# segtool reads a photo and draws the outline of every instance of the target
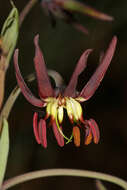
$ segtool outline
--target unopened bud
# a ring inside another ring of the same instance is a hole
[[[11,58],[13,52],[16,45],[17,40],[18,36],[19,24],[19,17],[17,8],[16,8],[12,2],[11,3],[13,7],[10,13],[3,26],[0,36],[0,41],[1,55],[5,57],[5,64],[6,68],[7,68]]]

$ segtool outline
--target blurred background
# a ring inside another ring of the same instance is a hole
[[[83,51],[89,48],[95,49],[88,59],[88,67],[81,75],[79,79],[79,90],[83,87],[98,66],[100,53],[107,48],[109,43],[115,34],[119,38],[115,55],[102,83],[92,98],[83,105],[85,119],[94,118],[97,122],[100,128],[101,138],[98,146],[93,143],[87,146],[82,145],[77,149],[73,143],[67,144],[61,149],[57,144],[51,130],[48,130],[48,147],[46,150],[36,143],[33,132],[32,125],[32,120],[33,114],[37,109],[27,102],[21,93],[15,104],[9,117],[10,135],[10,147],[9,158],[7,167],[6,178],[8,178],[31,171],[43,169],[58,168],[73,168],[103,172],[120,177],[126,180],[127,178],[127,92],[127,1],[111,0],[84,0],[85,3],[97,9],[114,17],[116,19],[112,22],[106,22],[94,19],[84,15],[75,15],[80,21],[89,31],[89,35],[86,35],[76,30],[71,26],[58,19],[56,28],[52,28],[50,20],[45,14],[39,3],[36,4],[25,20],[20,31],[17,47],[20,49],[19,56],[20,68],[24,77],[33,72],[34,68],[33,60],[34,56],[34,50],[33,39],[36,34],[40,34],[40,46],[43,52],[45,60],[48,68],[53,69],[60,73],[63,77],[66,84],[68,83],[74,68]],[[59,189],[63,190],[68,189],[83,189],[92,190],[96,189],[94,181],[82,178],[64,177],[55,177],[35,180],[16,186],[11,190],[42,189]],[[12,61],[8,70],[6,78],[6,88],[5,101],[16,84],[16,80]],[[1,28],[11,8],[9,0],[0,0],[0,26]],[[15,0],[14,3],[20,12],[29,0]],[[36,81],[29,85],[36,95]],[[110,189],[121,189],[117,186],[103,183]],[[64,128],[71,128],[70,123],[65,123]]]

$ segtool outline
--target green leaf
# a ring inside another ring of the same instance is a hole
[[[13,8],[12,9],[3,26],[1,33],[1,40],[0,38],[1,42],[1,47],[3,56],[5,56],[6,64],[6,66],[7,68],[10,61],[12,54],[16,45],[17,40],[19,31],[19,16],[17,8],[14,5],[12,1],[11,3]]]
[[[7,161],[8,157],[9,147],[9,138],[8,127],[8,123],[6,119],[3,119],[3,126],[0,138],[0,188],[1,186],[3,181],[6,168]]]

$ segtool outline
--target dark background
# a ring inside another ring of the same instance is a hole
[[[127,178],[127,92],[127,0],[118,1],[120,0],[87,0],[85,2],[97,9],[111,15],[116,19],[112,22],[104,22],[82,15],[76,15],[83,25],[89,29],[89,36],[83,34],[60,20],[57,20],[57,25],[55,29],[52,28],[48,17],[47,17],[39,4],[37,4],[31,11],[24,22],[20,31],[17,47],[20,49],[20,67],[24,77],[35,71],[34,70],[33,60],[34,54],[33,38],[38,32],[40,36],[40,46],[43,52],[48,68],[56,70],[63,76],[66,83],[68,83],[74,68],[83,51],[89,48],[93,48],[94,50],[90,56],[88,62],[88,67],[81,76],[79,85],[80,89],[88,80],[98,65],[99,59],[99,53],[106,49],[110,41],[114,35],[117,35],[118,39],[117,49],[116,50],[115,55],[103,81],[94,95],[84,106],[84,114],[86,119],[93,118],[96,120],[99,126],[101,134],[101,138],[98,145],[92,143],[88,146],[81,145],[79,148],[76,148],[73,143],[66,145],[62,148],[58,147],[55,139],[50,130],[48,137],[48,147],[46,150],[36,143],[32,128],[32,119],[35,108],[27,102],[23,95],[20,95],[15,104],[9,117],[10,135],[10,149],[6,177],[9,178],[23,173],[40,169],[61,168],[74,168],[86,170],[91,170],[108,173],[122,178],[126,180]],[[68,189],[83,189],[92,190],[96,188],[92,180],[85,180],[81,178],[63,177],[52,178],[48,178],[36,180],[19,185],[12,189],[24,190],[27,189],[59,189],[63,190]],[[6,82],[6,88],[5,101],[16,84],[15,73],[14,75],[13,61],[11,63],[7,73]],[[10,4],[8,0],[0,0],[0,26],[1,28],[11,8]],[[26,0],[15,0],[14,2],[20,12],[28,1]],[[105,183],[109,189],[121,189],[110,185]],[[32,90],[35,91],[35,85],[34,82],[31,86]],[[72,127],[68,124],[63,127]]]

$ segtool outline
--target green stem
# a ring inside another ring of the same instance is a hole
[[[5,181],[2,186],[1,189],[1,190],[5,190],[20,183],[21,183],[34,179],[45,177],[62,176],[68,176],[83,177],[97,179],[107,181],[115,184],[121,187],[125,190],[127,190],[127,182],[122,179],[119,178],[114,176],[98,172],[84,170],[70,169],[46,169],[48,170],[43,170],[31,172],[15,177]]]

